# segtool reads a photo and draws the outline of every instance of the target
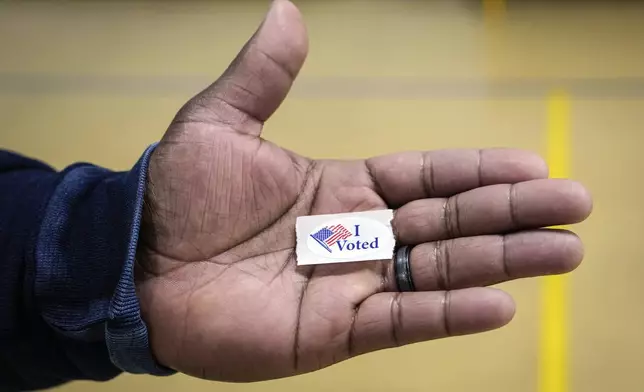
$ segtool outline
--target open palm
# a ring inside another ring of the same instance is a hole
[[[542,227],[579,222],[590,213],[591,201],[583,187],[568,180],[548,180],[544,161],[530,153],[508,149],[407,152],[357,161],[324,161],[307,159],[260,138],[263,124],[283,101],[307,54],[306,30],[297,9],[286,0],[275,2],[263,24],[221,78],[182,107],[152,156],[137,267],[138,290],[154,353],[162,364],[193,376],[224,381],[257,381],[313,371],[363,353],[436,338],[484,331],[505,325],[514,315],[514,305],[508,294],[485,286],[517,278],[572,271],[582,259],[582,244],[574,234]],[[398,292],[390,260],[297,267],[295,253],[295,221],[297,216],[381,209],[395,208],[393,225],[398,243],[412,245],[411,266],[416,292]]]

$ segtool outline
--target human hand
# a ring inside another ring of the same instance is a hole
[[[418,151],[399,153],[362,160],[312,160],[281,148],[259,137],[264,123],[280,105],[305,60],[308,47],[305,27],[295,6],[284,0],[275,1],[263,24],[220,79],[187,103],[178,113],[154,153],[150,162],[145,208],[136,267],[138,292],[154,355],[162,364],[193,376],[222,381],[253,381],[277,378],[313,371],[364,353],[427,340],[485,331],[506,325],[514,315],[514,303],[506,293],[486,286],[513,279],[568,272],[578,266],[583,254],[581,241],[572,233],[543,227],[580,222],[590,214],[591,200],[584,187],[572,181],[547,179],[547,167],[540,158],[528,152],[507,149]],[[400,244],[414,245],[410,258],[416,292],[398,292],[390,260],[297,267],[295,256],[295,221],[297,216],[382,209],[396,209],[392,224]]]

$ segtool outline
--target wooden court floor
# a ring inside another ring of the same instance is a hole
[[[511,1],[503,8],[493,1],[482,4],[470,0],[382,1],[296,1],[303,13],[310,32],[310,56],[289,99],[266,127],[266,138],[312,157],[355,158],[407,149],[508,146],[530,149],[548,156],[555,173],[581,180],[593,193],[595,211],[588,221],[573,228],[586,243],[586,259],[579,269],[562,280],[523,280],[502,285],[516,298],[517,314],[511,325],[494,332],[425,343],[357,358],[317,373],[290,379],[250,385],[213,384],[180,376],[161,379],[127,375],[105,384],[77,383],[58,389],[62,392],[89,391],[345,391],[644,392],[644,252],[641,239],[644,233],[644,2]],[[0,146],[38,157],[60,168],[75,161],[88,161],[115,169],[129,169],[147,145],[159,139],[180,104],[219,75],[260,21],[269,1],[203,1],[199,2],[0,2]],[[322,131],[328,136],[312,143],[311,139]]]

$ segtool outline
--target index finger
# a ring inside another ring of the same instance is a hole
[[[496,184],[510,184],[548,177],[548,168],[543,159],[533,152],[515,149],[493,148],[495,149],[451,149],[431,151],[410,151],[371,158],[366,161],[367,168],[374,182],[375,188],[389,206],[395,208],[414,200],[435,197],[447,197],[482,186]]]

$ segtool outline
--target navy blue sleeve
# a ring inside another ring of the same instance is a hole
[[[74,380],[108,381],[123,372],[168,375],[175,373],[156,363],[150,350],[146,326],[141,317],[134,284],[133,270],[141,218],[148,161],[154,149],[153,144],[130,171],[116,172],[85,163],[74,164],[58,172],[42,162],[0,149],[0,391],[21,391],[47,388]]]

